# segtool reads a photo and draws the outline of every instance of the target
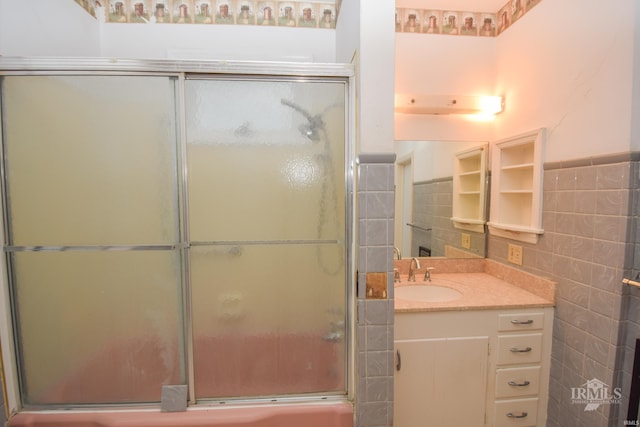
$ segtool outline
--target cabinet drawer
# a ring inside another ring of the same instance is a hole
[[[502,314],[498,315],[498,331],[510,331],[533,330],[543,329],[544,313],[516,313],[514,314]]]
[[[498,336],[498,364],[509,364],[532,363],[540,362],[541,358],[542,336],[541,332],[536,334],[508,335]]]
[[[509,368],[497,369],[496,374],[495,396],[498,398],[508,398],[532,395],[537,395],[539,390],[540,365],[531,367]]]
[[[532,398],[530,399],[523,399],[503,401],[499,401],[495,403],[495,427],[505,427],[516,426],[521,427],[536,426],[537,416],[538,398]]]

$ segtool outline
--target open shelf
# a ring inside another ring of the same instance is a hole
[[[545,133],[543,128],[525,134],[499,141],[495,144],[492,159],[491,216],[488,224],[490,233],[504,237],[527,242],[536,243],[538,236],[544,232],[541,225],[542,217],[542,157]]]
[[[453,182],[453,198],[452,203],[453,213],[452,220],[454,227],[476,232],[483,232],[485,221],[486,177],[487,145],[482,146],[456,153],[455,160]]]

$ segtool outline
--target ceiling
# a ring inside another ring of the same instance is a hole
[[[438,10],[464,11],[475,12],[482,12],[495,13],[512,0],[396,0],[396,7],[401,8],[431,9]]]

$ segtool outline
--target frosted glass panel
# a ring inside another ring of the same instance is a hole
[[[182,329],[182,301],[180,287],[180,255],[173,251],[129,252],[25,252],[13,254],[15,273],[18,278],[16,289],[21,356],[23,401],[27,404],[56,404],[160,401],[162,384],[185,384]]]
[[[187,384],[187,364],[193,350],[196,399],[206,399],[303,394],[345,394],[346,384],[346,332],[347,270],[345,136],[345,81],[328,79],[291,82],[275,80],[186,80],[184,94],[170,77],[126,76],[4,76],[2,86],[8,242],[8,252],[22,398],[25,406],[115,403],[159,402],[162,384]],[[182,116],[177,98],[184,95],[187,158],[180,157],[177,118]],[[162,245],[184,243],[185,256]],[[183,301],[184,279],[189,280],[191,301]],[[192,329],[193,347],[188,348],[183,331]],[[191,306],[189,325],[182,308]],[[178,190],[187,176],[185,193]],[[184,193],[188,207],[178,202]]]
[[[257,245],[253,246],[212,246],[193,248],[191,252],[192,296],[196,398],[211,398],[278,395],[293,393],[331,392],[339,393],[344,391],[346,350],[345,323],[344,247],[340,245]]]
[[[306,393],[344,393],[346,352],[345,339],[346,264],[345,249],[345,87],[343,82],[304,82],[188,80],[186,84],[187,150],[190,238],[198,246],[192,246],[190,260],[194,342],[195,390],[197,399],[280,395]]]
[[[113,245],[174,243],[178,240],[176,158],[175,103],[174,82],[166,77],[83,76],[11,76],[3,79],[6,166],[10,211],[12,244],[21,246],[46,245]]]
[[[345,119],[345,85],[341,82],[218,81],[189,79],[186,83],[186,100],[190,219],[191,239],[196,241],[318,239],[341,239],[344,233],[345,174],[344,163]]]

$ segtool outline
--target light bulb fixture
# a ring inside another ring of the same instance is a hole
[[[494,115],[503,111],[504,105],[504,99],[500,96],[482,96],[468,95],[464,96],[442,95],[408,94],[395,94],[395,112],[406,114],[468,114]]]

